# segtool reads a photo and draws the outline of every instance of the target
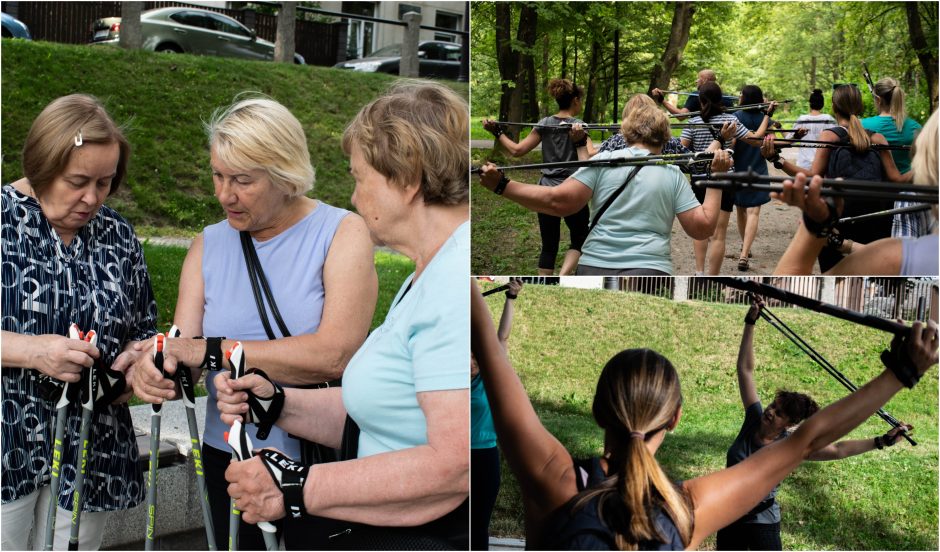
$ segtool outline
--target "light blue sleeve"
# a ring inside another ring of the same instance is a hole
[[[674,170],[672,185],[675,191],[675,213],[679,214],[701,205],[694,194],[691,186],[679,169]]]
[[[447,267],[435,273],[426,272],[423,276],[434,276],[433,280],[426,282],[422,288],[435,296],[422,298],[420,305],[415,311],[409,334],[408,344],[412,354],[414,383],[416,392],[469,388],[469,362],[470,356],[469,329],[469,284],[464,264],[454,257],[442,263]],[[461,249],[455,249],[454,254],[459,254]]]

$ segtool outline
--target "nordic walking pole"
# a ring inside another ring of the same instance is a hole
[[[51,496],[47,516],[44,550],[49,551],[53,549],[55,519],[57,511],[61,464],[63,453],[63,445],[68,415],[68,406],[76,397],[79,386],[65,383],[62,389],[61,394],[56,404],[56,422],[51,472],[50,490]],[[68,330],[70,339],[81,339],[81,333],[77,325],[73,323]]]
[[[75,478],[73,492],[73,504],[71,522],[71,528],[68,549],[72,551],[78,551],[80,523],[83,501],[85,479],[89,462],[90,436],[95,399],[97,395],[97,382],[94,368],[89,368],[82,382],[82,414],[80,428],[80,439],[81,447],[80,468]],[[97,335],[92,329],[82,338],[93,345],[97,345]]]
[[[182,393],[182,398],[186,411],[191,441],[192,453],[206,532],[208,548],[211,552],[217,550],[215,537],[202,462],[201,448],[195,411],[194,383],[191,370],[188,366],[178,363],[176,377],[179,381]],[[168,333],[168,338],[178,338],[181,333],[177,326],[173,324]]]
[[[225,436],[225,439],[232,449],[232,456],[234,460],[240,461],[253,457],[251,441],[242,422],[237,419]],[[226,354],[231,366],[233,379],[237,379],[245,374],[245,359],[241,342],[237,342]],[[230,499],[229,551],[237,550],[237,538],[241,512],[236,508],[234,499]],[[260,522],[256,525],[261,529],[267,550],[277,550],[279,546],[277,540],[276,529],[270,522]]]
[[[145,538],[145,550],[153,550],[155,531],[155,518],[157,498],[157,472],[159,461],[159,452],[162,404],[156,403],[152,404],[151,421],[150,452],[148,471],[148,481],[147,504],[148,520]],[[165,342],[165,335],[159,332],[154,338],[153,362],[156,368],[164,375],[163,365],[164,359],[163,353]]]

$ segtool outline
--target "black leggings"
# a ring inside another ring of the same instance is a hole
[[[782,550],[780,530],[780,523],[769,524],[736,522],[718,531],[716,550],[771,550],[778,551]]]
[[[489,530],[490,521],[497,497],[500,485],[500,461],[498,447],[471,450],[471,471],[470,538],[471,550],[488,550]]]
[[[562,218],[537,212],[542,245],[537,268],[554,270],[560,239],[560,222]],[[564,218],[570,234],[570,249],[580,251],[587,236],[590,215],[589,208],[586,206],[577,212]]]

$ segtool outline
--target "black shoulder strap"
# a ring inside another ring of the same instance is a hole
[[[626,188],[629,183],[635,176],[642,167],[643,166],[636,166],[628,175],[623,183],[608,199],[595,215],[588,229],[588,235],[589,235],[605,212]]]
[[[242,247],[258,312],[266,333],[269,339],[276,339],[270,324],[261,294],[263,292],[272,313],[274,319],[283,337],[291,336],[281,316],[253,245],[250,234],[246,231],[241,231],[240,236]]]

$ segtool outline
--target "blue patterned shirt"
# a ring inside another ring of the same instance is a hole
[[[156,306],[142,249],[131,225],[110,208],[103,205],[94,218],[79,230],[68,247],[59,239],[35,200],[6,185],[2,190],[2,330],[25,335],[66,334],[73,321],[84,331],[95,330],[103,361],[109,366],[129,341],[144,339],[155,334]],[[54,426],[54,405],[39,395],[37,371],[4,366],[2,373],[2,504],[27,496],[49,482]],[[107,511],[131,508],[141,502],[145,491],[138,463],[138,450],[128,406],[109,406],[94,413],[84,501],[85,511]],[[64,443],[58,504],[71,511],[73,485],[79,451],[80,408],[73,404],[68,410],[67,434]]]

